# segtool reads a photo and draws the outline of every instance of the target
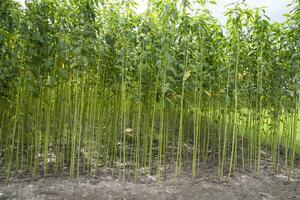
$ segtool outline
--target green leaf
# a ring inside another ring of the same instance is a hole
[[[10,33],[7,31],[3,29],[0,29],[0,33],[3,37],[7,39],[10,38]]]
[[[78,66],[78,62],[73,62],[72,64],[71,62],[70,68],[74,68],[74,67]]]

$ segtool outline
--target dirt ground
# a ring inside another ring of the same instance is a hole
[[[273,166],[267,154],[265,154],[261,162],[260,177],[255,176],[255,172],[246,168],[244,172],[238,166],[234,176],[221,180],[216,176],[217,172],[216,164],[205,165],[199,168],[196,178],[192,179],[191,174],[191,160],[187,159],[185,164],[183,165],[182,172],[179,178],[175,178],[175,166],[169,165],[162,174],[159,182],[155,176],[147,176],[147,169],[141,168],[135,182],[134,175],[130,175],[123,181],[119,179],[119,171],[112,172],[110,168],[100,170],[92,176],[88,173],[82,174],[76,179],[69,178],[69,170],[49,174],[47,178],[40,177],[34,181],[29,174],[24,174],[12,177],[8,185],[5,184],[5,180],[4,171],[0,171],[0,200],[20,199],[29,200],[79,200],[83,199],[90,200],[172,200],[256,200],[300,200],[300,156],[296,157],[294,167],[289,182],[286,169],[281,166],[277,168],[277,172],[272,171]]]
[[[244,199],[253,200],[260,199],[264,200],[271,199],[280,199],[284,200],[291,199],[300,200],[300,168],[295,168],[292,179],[288,182],[284,173],[274,173],[263,168],[260,178],[256,177],[251,173],[238,173],[233,177],[223,181],[218,180],[215,178],[197,178],[192,181],[190,177],[184,175],[180,178],[167,178],[159,182],[153,177],[146,177],[146,181],[142,182],[126,182],[117,180],[110,177],[102,178],[92,178],[82,177],[78,179],[58,178],[52,178],[40,179],[36,181],[32,181],[29,179],[17,179],[8,185],[0,183],[0,200],[13,199],[43,200],[44,199],[73,200],[80,199],[115,200],[156,200],[160,199],[165,200],[191,200],[195,199],[222,200],[235,200]]]

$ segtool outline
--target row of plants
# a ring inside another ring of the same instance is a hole
[[[136,2],[129,0],[123,1],[73,0],[38,0],[26,1],[24,8],[14,0],[3,0],[0,4],[0,159],[8,181],[14,175],[29,173],[34,177],[56,173],[68,172],[72,178],[84,173],[96,174],[100,169],[108,171],[122,178],[138,178],[142,173],[155,174],[159,180],[170,166],[174,168],[176,176],[180,176],[184,168],[190,169],[193,177],[200,176],[202,171],[213,166],[219,178],[234,175],[236,169],[251,170],[260,175],[261,161],[271,155],[272,169],[277,170],[282,166],[291,174],[295,159],[299,127],[300,47],[299,17],[300,5],[296,0],[292,5],[296,8],[287,15],[287,20],[283,23],[270,22],[263,9],[250,9],[244,3],[232,4],[225,13],[228,18],[225,26],[219,24],[206,7],[211,1],[197,1],[197,9],[192,9],[190,1],[162,0],[149,0],[147,10],[142,13],[135,13]]]

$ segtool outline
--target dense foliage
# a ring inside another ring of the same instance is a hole
[[[136,2],[129,0],[124,1],[72,0],[27,0],[25,8],[12,0],[1,0],[0,6],[0,159],[8,181],[11,175],[30,172],[34,177],[52,172],[60,173],[66,171],[72,176],[85,172],[95,173],[100,169],[110,169],[124,179],[133,173],[136,178],[143,169],[159,178],[169,165],[175,166],[176,176],[180,175],[183,166],[191,167],[193,178],[199,174],[199,169],[206,169],[207,164],[216,166],[216,171],[220,177],[233,174],[238,166],[241,170],[252,169],[259,175],[261,160],[271,155],[274,171],[281,165],[291,172],[295,157],[297,135],[300,79],[300,4],[296,1],[291,5],[295,7],[283,24],[271,23],[263,9],[250,9],[242,3],[229,5],[226,15],[229,21],[222,27],[205,7],[208,2],[197,1],[197,9],[192,10],[189,1],[163,0],[149,0],[147,10],[139,15],[135,11]]]

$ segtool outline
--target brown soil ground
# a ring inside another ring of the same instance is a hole
[[[8,186],[0,182],[0,200],[13,199],[44,200],[42,199],[74,200],[78,199],[117,200],[156,200],[160,199],[165,200],[197,200],[201,199],[216,200],[241,200],[245,199],[252,200],[260,199],[262,200],[273,199],[271,200],[280,199],[284,200],[291,199],[300,200],[300,169],[296,168],[293,172],[292,178],[287,182],[288,177],[283,173],[274,173],[267,169],[262,169],[260,177],[255,177],[253,173],[239,172],[233,177],[222,181],[212,177],[198,178],[191,180],[190,176],[184,174],[179,178],[175,179],[171,177],[167,178],[158,182],[154,177],[146,177],[144,181],[133,182],[127,181],[120,181],[109,176],[105,178],[93,178],[83,177],[76,179],[61,178],[55,177],[33,181],[29,179],[15,179]]]

